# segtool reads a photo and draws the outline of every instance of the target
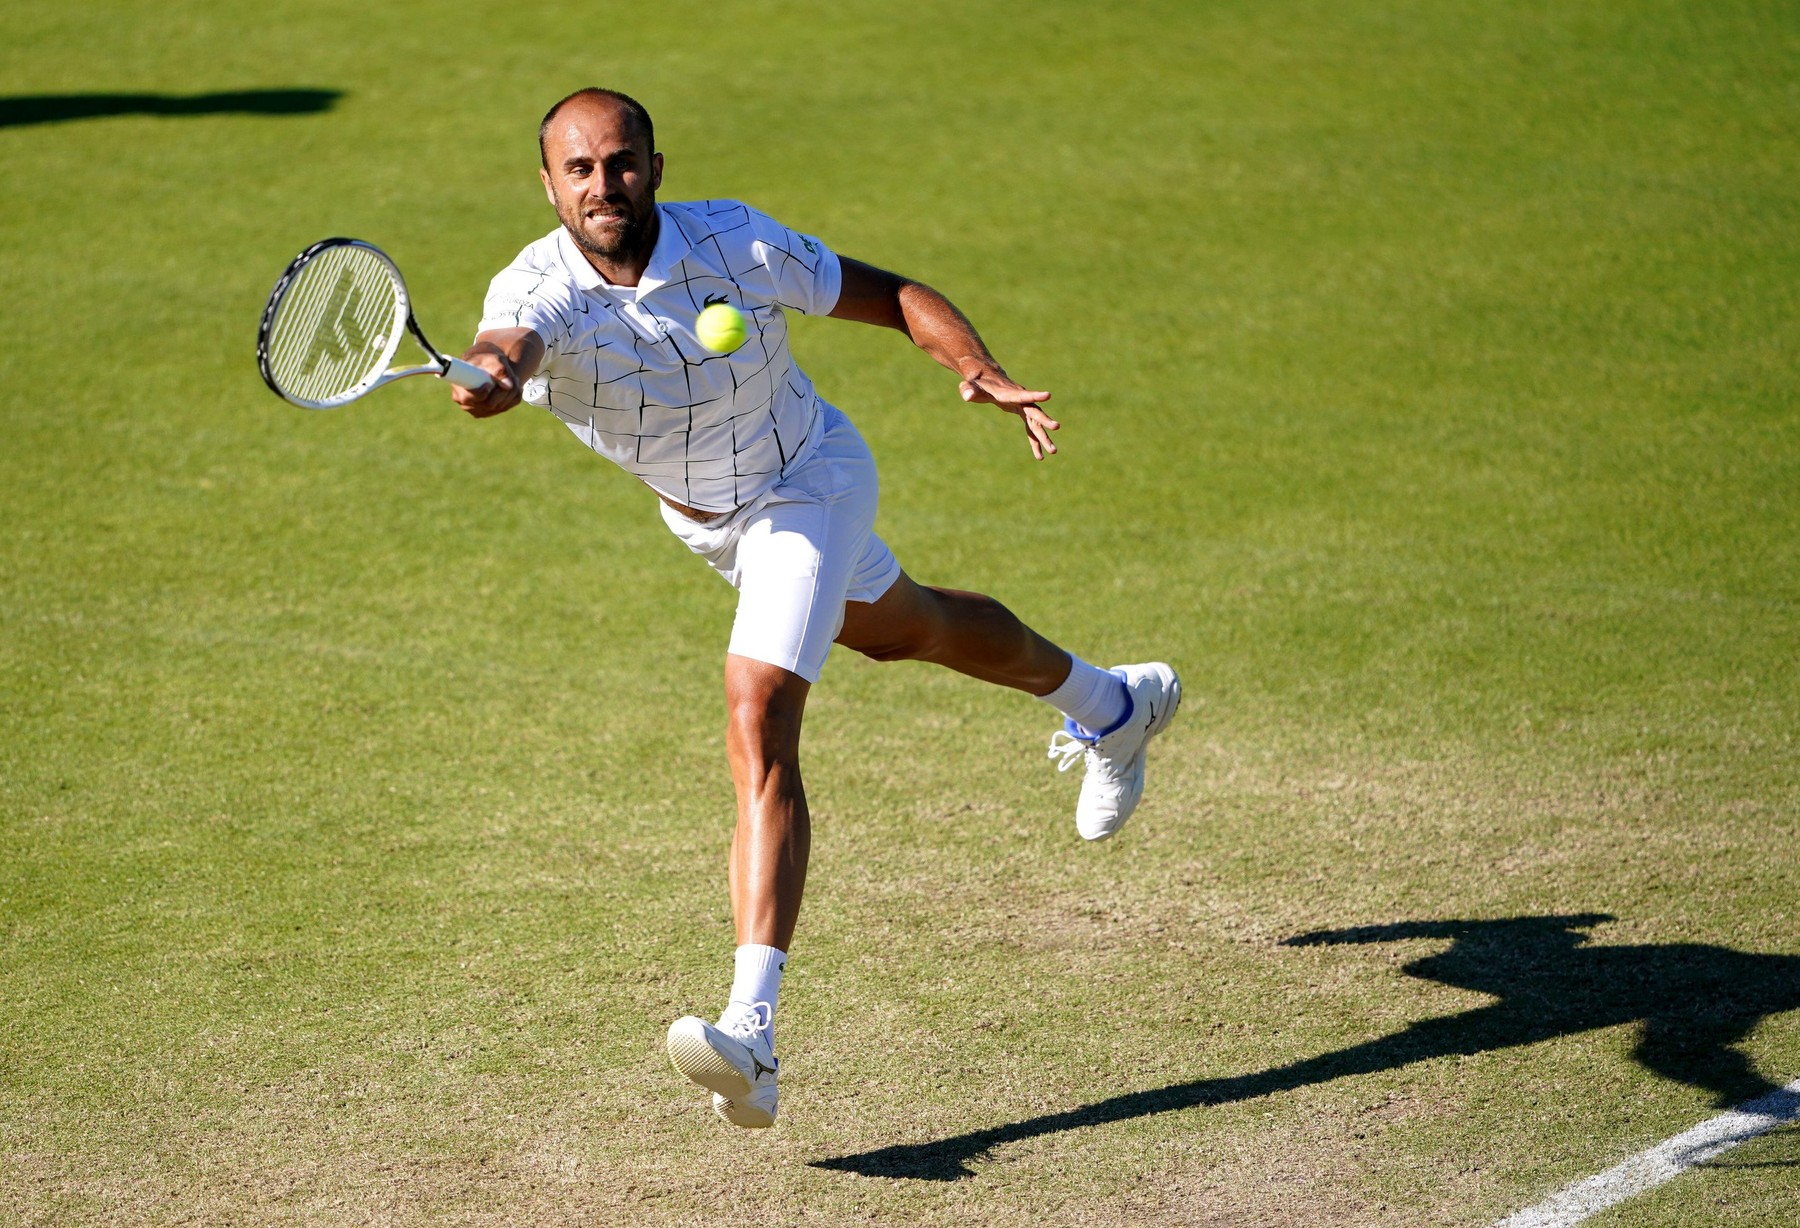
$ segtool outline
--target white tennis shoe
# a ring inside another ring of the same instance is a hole
[[[716,1026],[691,1015],[680,1019],[670,1026],[667,1039],[668,1054],[675,1068],[687,1078],[714,1093],[713,1106],[718,1115],[734,1125],[746,1128],[767,1128],[774,1124],[778,1101],[777,1072],[779,1063],[773,1052],[770,1013],[766,1004],[757,1003],[755,1011],[728,1011]]]
[[[1125,682],[1129,709],[1118,725],[1096,737],[1084,736],[1072,721],[1051,736],[1048,758],[1058,761],[1058,771],[1068,771],[1078,759],[1085,762],[1085,776],[1077,804],[1076,821],[1079,834],[1088,841],[1104,840],[1118,831],[1134,812],[1143,792],[1147,744],[1168,726],[1181,700],[1180,678],[1169,665],[1157,662],[1114,667],[1111,671]]]

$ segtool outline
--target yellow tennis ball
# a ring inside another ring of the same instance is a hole
[[[746,321],[741,312],[729,304],[720,302],[709,305],[698,316],[695,326],[695,334],[702,345],[716,354],[728,354],[740,347],[746,339]]]

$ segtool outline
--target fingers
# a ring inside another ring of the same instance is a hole
[[[1049,400],[1052,394],[1047,390],[1027,390],[1008,380],[998,380],[984,376],[978,376],[972,380],[964,379],[958,387],[964,401],[987,403],[1005,406],[1016,406]]]
[[[478,419],[494,416],[511,408],[519,402],[515,389],[503,387],[497,378],[495,384],[480,394],[458,388],[452,395],[458,407],[470,416]]]
[[[465,356],[466,360],[489,374],[493,382],[482,390],[473,390],[451,385],[452,399],[464,412],[477,419],[487,418],[506,411],[520,402],[522,394],[515,376],[500,357],[490,352],[476,352]]]
[[[992,404],[1021,418],[1034,459],[1041,460],[1058,452],[1048,433],[1060,429],[1060,423],[1044,413],[1039,402],[1049,399],[1052,394],[1047,390],[1033,390],[1025,389],[1008,379],[983,373],[959,383],[959,393],[964,401]]]
[[[1028,439],[1035,460],[1043,460],[1048,455],[1054,455],[1058,450],[1049,437],[1049,432],[1060,429],[1060,424],[1046,415],[1035,405],[1021,406],[1020,415],[1026,427]]]
[[[479,404],[464,406],[465,412],[476,418],[482,418],[494,416],[511,408],[520,401],[515,389],[501,387],[497,381],[495,387],[491,389]]]

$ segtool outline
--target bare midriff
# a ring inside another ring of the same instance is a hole
[[[689,507],[658,492],[653,492],[667,505],[691,520],[702,523],[720,519],[731,514],[730,512],[711,512],[703,511]]]

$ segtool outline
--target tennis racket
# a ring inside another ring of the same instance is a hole
[[[413,316],[404,280],[391,258],[369,243],[349,238],[328,238],[312,245],[295,258],[278,280],[262,314],[258,340],[258,364],[265,382],[278,396],[309,410],[340,407],[382,385],[408,376],[431,374],[473,391],[485,390],[493,381],[486,372],[460,359],[442,355],[429,343]],[[390,369],[403,332],[410,332],[431,361],[423,366]]]

